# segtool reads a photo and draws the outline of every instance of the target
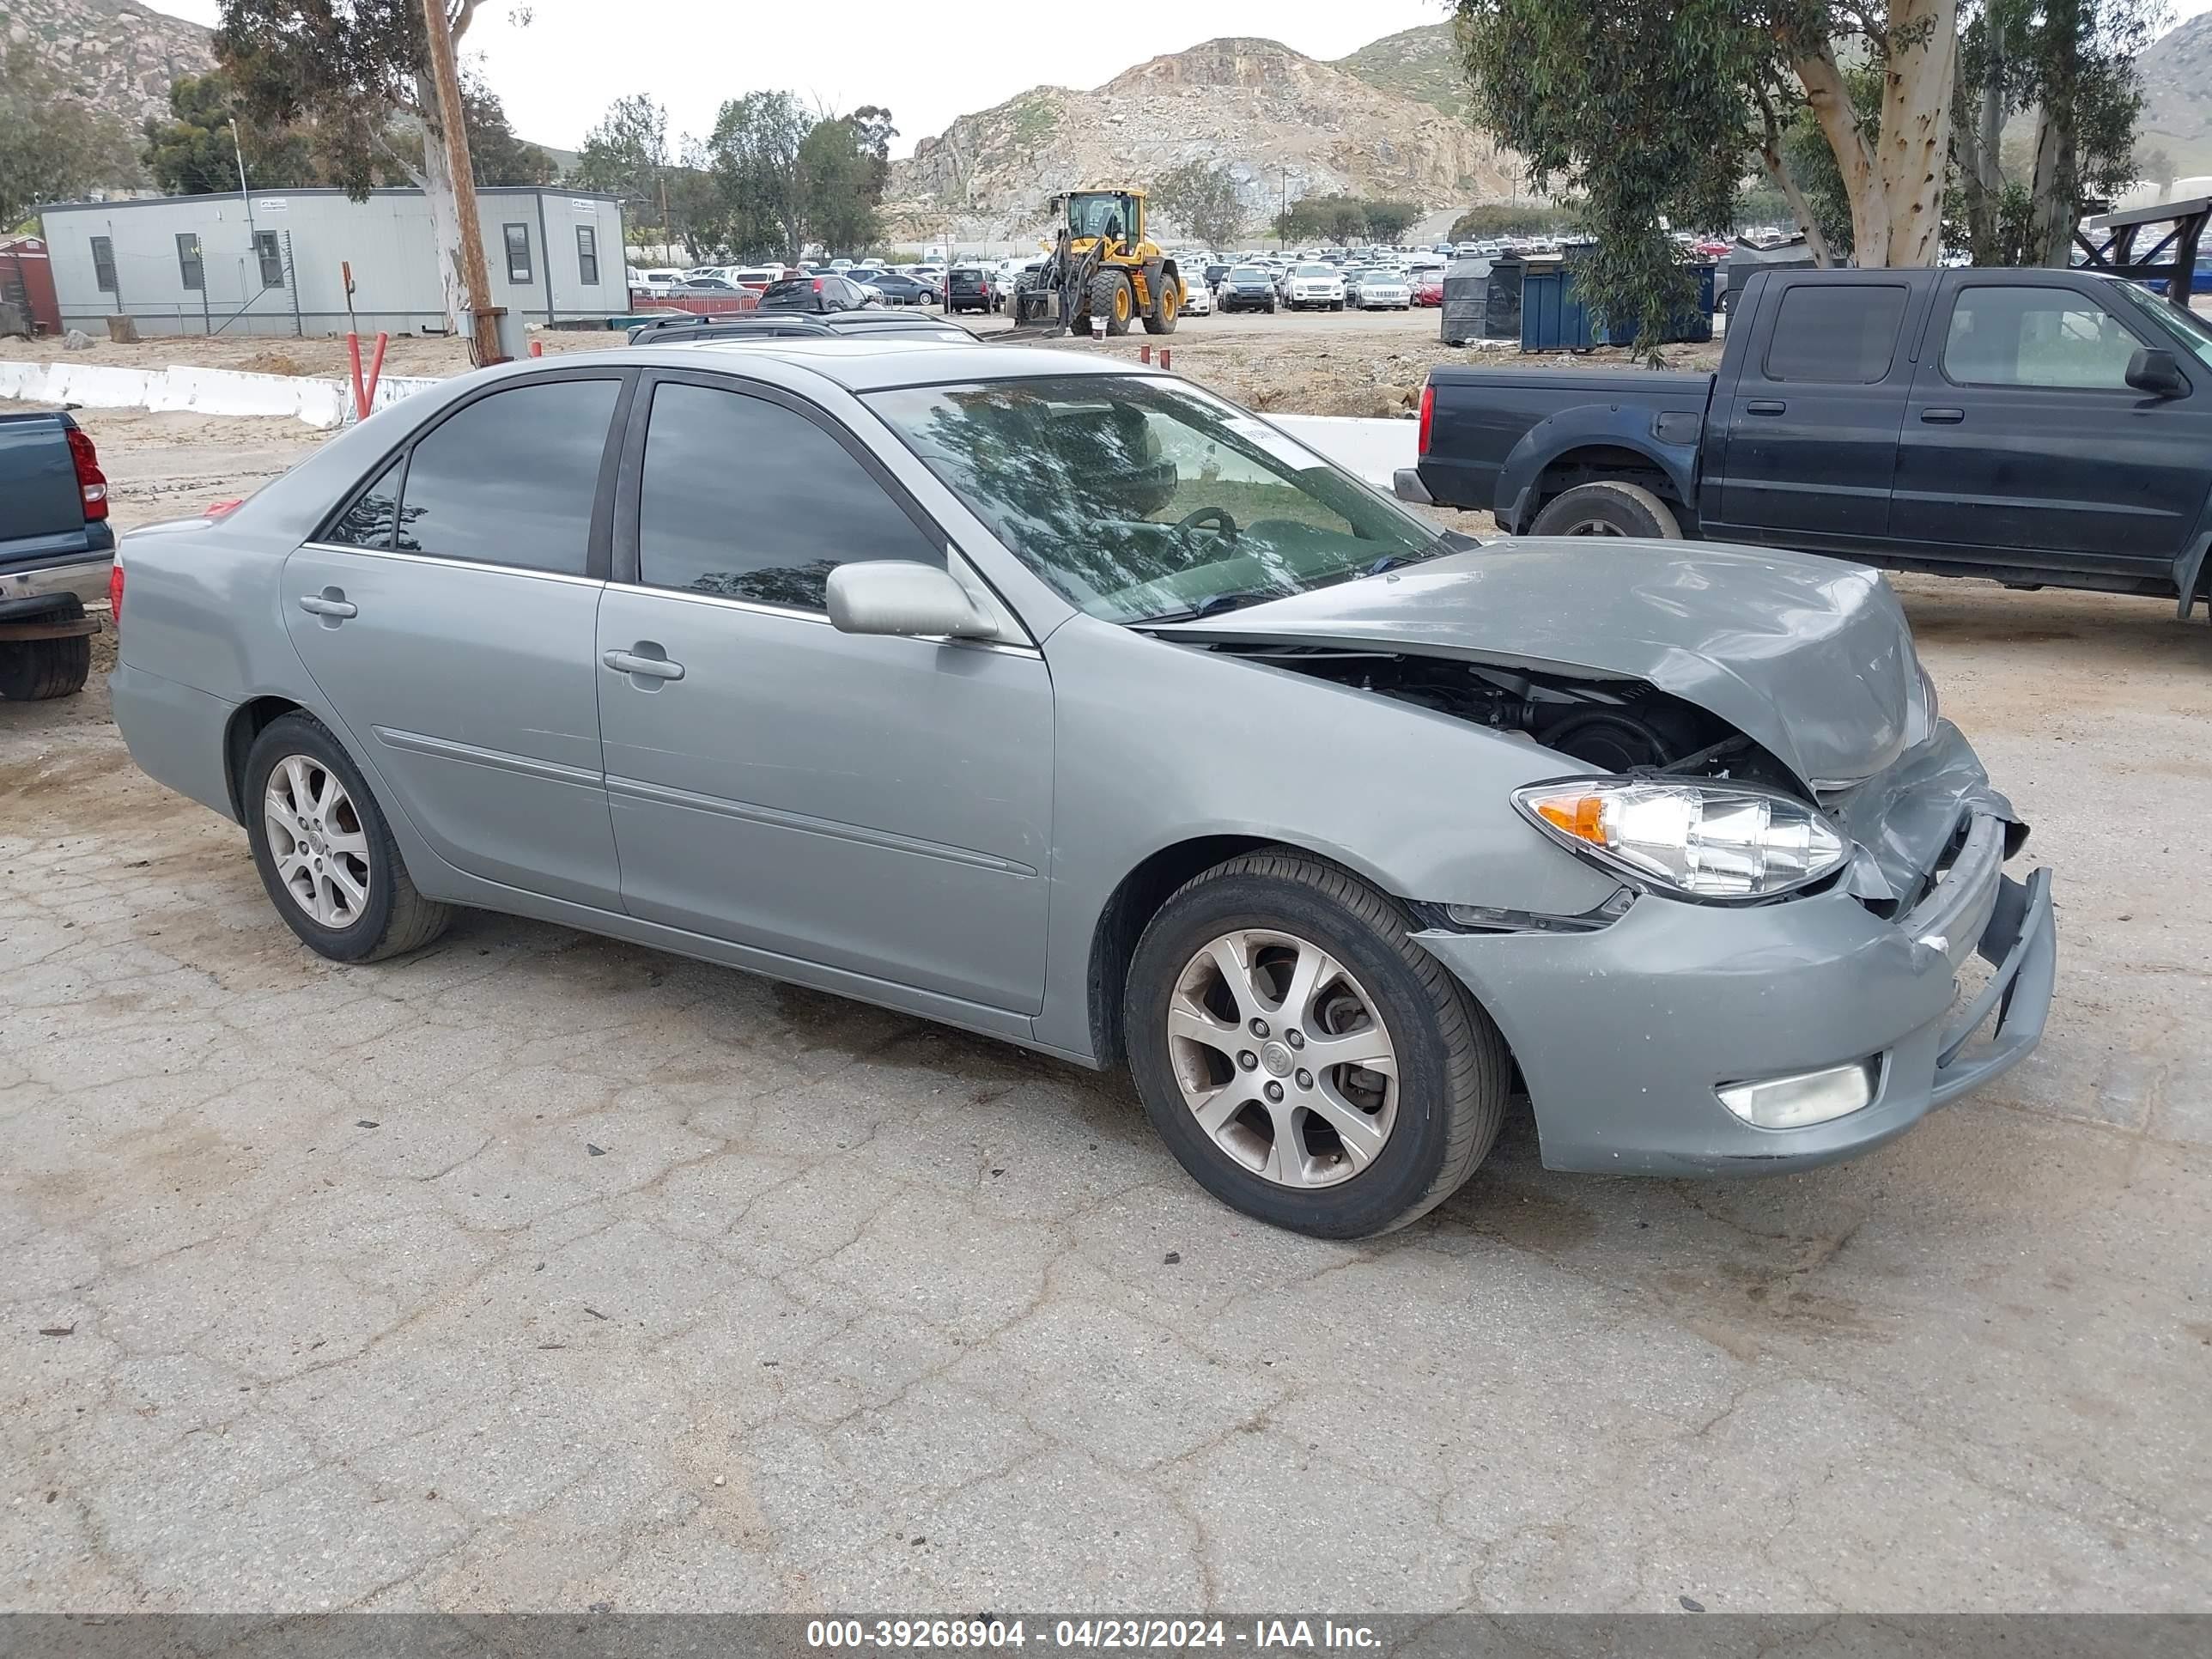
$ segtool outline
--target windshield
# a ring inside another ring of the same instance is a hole
[[[1326,278],[1334,276],[1337,274],[1333,268],[1322,264],[1302,264],[1297,268],[1296,276],[1304,278]]]
[[[2110,285],[2142,309],[2154,313],[2185,338],[2191,351],[2205,365],[2212,368],[2212,325],[2194,313],[2131,282],[2119,281]]]
[[[1071,604],[1106,621],[1129,622],[1183,617],[1212,605],[1281,597],[1459,546],[1266,423],[1182,382],[1141,375],[1068,375],[876,392],[867,401],[917,455],[1017,556]]]
[[[1230,280],[1238,282],[1266,282],[1269,280],[1269,273],[1261,268],[1251,266],[1237,266],[1230,272]]]

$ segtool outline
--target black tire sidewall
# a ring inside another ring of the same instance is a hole
[[[1124,1017],[1130,1070],[1153,1127],[1194,1181],[1230,1206],[1285,1229],[1325,1237],[1360,1237],[1389,1229],[1431,1191],[1447,1153],[1449,1077],[1445,1038],[1429,993],[1396,947],[1364,921],[1303,883],[1262,874],[1234,874],[1207,882],[1170,902],[1144,933],[1126,981]],[[1397,1117],[1382,1152],[1367,1170],[1334,1188],[1300,1190],[1274,1184],[1233,1161],[1199,1129],[1176,1080],[1164,1034],[1164,1013],[1182,968],[1206,942],[1239,928],[1279,930],[1306,938],[1336,957],[1375,998],[1400,1062]]]
[[[1593,489],[1583,495],[1586,486],[1578,486],[1555,498],[1540,511],[1528,533],[1540,536],[1565,533],[1540,527],[1544,520],[1557,513],[1565,520],[1597,520],[1618,526],[1626,537],[1648,539],[1670,539],[1667,528],[1651,518],[1638,501],[1613,489]]]
[[[249,751],[243,775],[242,807],[253,860],[272,904],[294,933],[317,953],[337,961],[361,961],[374,951],[386,933],[395,897],[397,861],[387,826],[372,792],[348,754],[323,725],[305,715],[289,715],[274,721],[260,733]],[[349,927],[334,930],[322,927],[302,910],[277,875],[261,808],[270,775],[282,760],[293,754],[309,757],[338,776],[354,803],[368,848],[371,876],[369,902],[360,919]]]

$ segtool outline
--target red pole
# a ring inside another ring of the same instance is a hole
[[[1164,371],[1171,367],[1171,348],[1162,347],[1160,356],[1160,366]]]
[[[529,347],[529,355],[533,358],[543,358],[543,342],[539,340],[531,340]]]
[[[349,331],[346,337],[349,362],[351,386],[357,420],[365,419],[368,412],[368,403],[363,392],[362,374],[358,332]]]
[[[367,421],[369,416],[369,405],[376,402],[376,378],[385,372],[385,347],[392,344],[392,337],[379,329],[376,332],[376,356],[369,359],[369,388],[362,396],[361,405],[361,418]]]
[[[1149,344],[1140,346],[1140,363],[1149,365],[1152,362],[1152,349]]]

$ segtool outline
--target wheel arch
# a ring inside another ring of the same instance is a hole
[[[1401,902],[1404,897],[1382,873],[1340,851],[1253,830],[1226,830],[1188,835],[1148,853],[1123,875],[1093,921],[1086,988],[1090,1033],[1094,1057],[1103,1068],[1118,1067],[1127,1058],[1122,1005],[1127,974],[1139,937],[1172,895],[1196,875],[1231,860],[1264,850],[1305,859],[1335,868]]]
[[[1656,413],[1646,408],[1626,409],[1587,405],[1565,410],[1538,423],[1512,448],[1498,473],[1496,499],[1499,519],[1516,534],[1524,529],[1547,500],[1579,483],[1610,478],[1641,484],[1678,508],[1686,528],[1695,521],[1697,443],[1663,443],[1650,434]]]
[[[294,713],[313,714],[297,702],[281,696],[267,695],[252,698],[234,709],[227,724],[223,741],[223,757],[226,787],[234,819],[242,824],[246,822],[246,805],[243,793],[246,762],[254,743],[263,731],[280,717]]]

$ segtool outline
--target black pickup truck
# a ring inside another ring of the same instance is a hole
[[[115,538],[108,522],[107,483],[91,440],[66,412],[0,416],[0,698],[33,700],[64,696],[82,689],[89,672],[91,637],[100,628],[85,605],[109,595]]]
[[[1990,578],[2018,587],[2054,585],[2179,598],[2181,616],[2205,590],[2212,505],[2212,325],[2135,284],[2079,270],[1969,269],[1934,270],[1774,270],[1752,274],[1731,314],[1718,373],[1435,368],[1422,397],[1419,465],[1397,473],[1397,491],[1407,500],[1489,510],[1510,533],[1702,538],[1832,553],[1876,566]]]

